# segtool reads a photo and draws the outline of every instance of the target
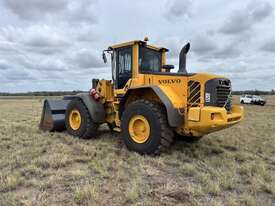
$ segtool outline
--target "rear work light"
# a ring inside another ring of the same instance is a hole
[[[99,95],[95,89],[91,89],[89,93],[92,98],[96,101],[99,101],[100,100],[100,96]]]

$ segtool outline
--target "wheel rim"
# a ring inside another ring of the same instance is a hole
[[[70,126],[73,130],[78,130],[80,128],[81,122],[81,115],[79,111],[75,109],[71,111],[69,116],[69,120]]]
[[[140,115],[134,115],[130,120],[128,128],[129,132],[130,135],[134,142],[138,143],[142,143],[146,142],[149,138],[150,134],[150,126],[148,121],[144,116]]]

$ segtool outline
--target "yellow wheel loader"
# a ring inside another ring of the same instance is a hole
[[[149,45],[147,37],[144,41],[138,40],[114,45],[103,51],[103,61],[107,62],[106,54],[111,56],[112,80],[104,80],[92,79],[92,89],[87,93],[83,93],[73,96],[66,96],[61,100],[45,100],[40,125],[41,130],[54,131],[61,131],[66,130],[70,135],[81,138],[92,138],[96,136],[97,129],[102,123],[107,123],[110,129],[121,133],[123,139],[128,149],[144,154],[157,154],[169,148],[175,135],[190,141],[197,140],[208,134],[231,126],[241,121],[243,117],[243,107],[231,105],[231,84],[230,80],[222,76],[204,73],[187,73],[186,68],[186,55],[190,48],[190,43],[186,44],[182,49],[179,56],[179,71],[173,72],[174,66],[166,64],[166,54],[169,49]]]

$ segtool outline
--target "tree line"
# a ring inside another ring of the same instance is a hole
[[[0,96],[59,96],[70,95],[74,95],[78,93],[82,93],[86,91],[35,91],[37,92],[32,92],[18,93],[14,93],[0,92]]]
[[[232,91],[232,94],[235,95],[249,94],[250,95],[275,95],[275,90],[273,89],[270,91],[265,91],[257,90],[253,90],[237,91]]]

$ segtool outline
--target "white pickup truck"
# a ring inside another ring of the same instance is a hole
[[[242,95],[240,98],[240,103],[243,104],[253,104],[260,105],[264,106],[266,104],[266,100],[259,96],[255,95]]]

